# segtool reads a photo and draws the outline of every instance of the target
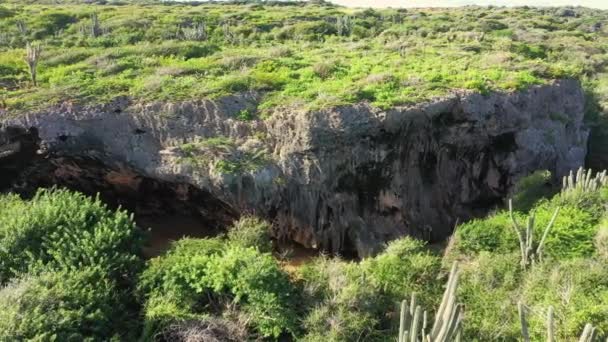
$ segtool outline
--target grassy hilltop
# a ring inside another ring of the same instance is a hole
[[[51,4],[40,4],[0,1],[0,100],[5,109],[16,112],[37,109],[64,101],[92,104],[108,102],[119,96],[128,96],[137,101],[173,101],[214,97],[246,91],[255,91],[265,94],[258,112],[272,107],[295,104],[313,108],[368,101],[382,108],[424,101],[456,88],[484,92],[495,90],[516,90],[558,78],[574,77],[586,80],[595,89],[608,83],[603,73],[608,60],[608,12],[581,8],[481,8],[401,10],[348,9],[326,4],[164,4],[125,2],[121,5]],[[33,87],[25,60],[27,41],[42,46],[38,66],[38,86]]]

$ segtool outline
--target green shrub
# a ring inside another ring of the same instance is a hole
[[[523,302],[532,307],[532,311],[540,313],[530,318],[531,334],[532,340],[541,340],[545,332],[545,313],[549,306],[554,306],[557,317],[557,340],[564,341],[577,340],[583,330],[585,324],[589,323],[598,329],[598,336],[605,336],[608,332],[608,266],[605,262],[588,259],[573,259],[556,264],[548,263],[538,265],[526,274],[522,288]]]
[[[437,278],[441,265],[440,259],[425,250],[424,243],[410,238],[404,238],[391,242],[384,252],[375,257],[366,259],[359,263],[353,263],[321,257],[299,269],[298,276],[302,279],[305,307],[310,308],[304,319],[304,327],[306,334],[303,339],[307,341],[351,341],[355,340],[384,341],[389,333],[394,332],[398,326],[398,306],[406,293],[417,292],[422,302],[433,308],[440,299],[441,285]]]
[[[560,259],[582,257],[588,257],[594,254],[595,249],[593,242],[597,232],[597,228],[598,218],[577,206],[569,205],[560,206],[560,211],[554,224],[549,232],[545,243],[544,254],[551,257]],[[543,202],[533,209],[536,215],[536,226],[541,227],[546,227],[554,213],[555,207],[551,202]]]
[[[14,11],[11,10],[3,6],[0,6],[0,19],[4,19],[9,18],[15,15]]]
[[[269,223],[253,216],[244,216],[233,224],[228,231],[228,238],[230,242],[245,248],[250,247],[256,248],[262,252],[272,252],[272,244],[270,238],[270,230],[271,228]]]
[[[595,240],[595,244],[598,254],[603,260],[608,261],[608,223],[605,219],[600,226],[596,235]]]
[[[99,267],[116,279],[120,278],[126,281],[134,276],[140,267],[141,239],[130,216],[124,211],[110,211],[98,198],[94,199],[78,193],[64,190],[40,190],[32,200],[25,201],[11,195],[0,197],[0,264],[0,283],[5,283],[12,278],[29,271],[37,272],[43,269],[64,269],[77,270],[83,267],[92,266]]]
[[[508,212],[503,211],[496,214],[492,215],[484,219],[475,219],[459,226],[456,233],[456,246],[459,251],[463,253],[477,253],[482,251],[493,252],[504,252],[518,249],[518,245],[517,238],[513,230],[511,220]]]
[[[173,321],[183,319],[201,319],[209,315],[221,315],[222,306],[235,307],[249,318],[250,325],[262,336],[277,337],[283,333],[294,333],[296,329],[295,298],[295,293],[286,274],[282,272],[270,254],[264,254],[253,248],[247,248],[236,245],[223,246],[223,241],[216,239],[204,239],[200,240],[186,239],[176,243],[167,255],[152,260],[140,279],[139,290],[140,295],[147,300],[146,311],[145,335],[150,336],[166,328]]]
[[[304,289],[305,306],[310,309],[303,319],[303,327],[306,333],[301,339],[305,341],[334,341],[373,340],[373,334],[379,329],[382,316],[396,304],[388,302],[382,298],[377,290],[367,282],[364,274],[357,264],[349,263],[336,259],[321,257],[314,262],[303,266],[298,272],[302,280]]]
[[[466,317],[463,325],[464,331],[463,341],[492,341],[496,340],[517,341],[521,335],[519,323],[517,318],[516,295],[522,281],[522,272],[519,262],[521,258],[518,251],[506,253],[492,253],[485,251],[480,253],[472,260],[462,266],[462,272],[458,293],[459,297],[466,307]]]
[[[596,234],[599,218],[588,211],[559,200],[559,194],[550,201],[542,201],[533,208],[536,227],[546,227],[554,213],[557,203],[561,204],[558,216],[546,239],[543,251],[544,255],[559,259],[581,257],[588,257],[594,253],[593,240]],[[518,250],[519,243],[513,229],[513,225],[508,212],[503,211],[484,219],[476,219],[459,226],[456,235],[456,248],[463,253],[477,253],[481,251],[496,252],[505,252]],[[522,214],[514,213],[520,226],[525,226],[526,220]],[[536,232],[535,239],[540,239],[541,232]]]
[[[313,73],[318,77],[322,79],[326,79],[330,77],[334,72],[337,68],[337,64],[335,62],[329,61],[323,61],[321,62],[315,63],[312,67]]]
[[[557,192],[551,184],[551,173],[546,170],[540,170],[520,179],[514,187],[512,196],[514,208],[516,211],[527,212],[533,207],[535,203],[544,198],[550,198]]]
[[[76,22],[77,20],[73,15],[67,12],[61,11],[56,11],[51,10],[45,11],[40,16],[36,18],[33,27],[35,31],[34,36],[35,39],[42,39],[47,36],[57,33],[61,30],[66,29],[70,25]]]
[[[403,298],[405,294],[418,293],[422,306],[430,308],[437,304],[440,294],[440,289],[435,285],[437,276],[440,272],[442,259],[426,250],[424,242],[407,237],[390,242],[385,251],[373,258],[363,260],[360,266],[365,272],[368,285],[377,288],[385,296],[398,300]]]
[[[79,270],[65,270],[49,273],[45,272],[37,276],[26,276],[20,279],[15,279],[0,291],[0,341],[21,341],[25,340],[42,341],[71,341],[132,340],[136,338],[137,326],[133,319],[138,316],[125,304],[130,302],[123,291],[111,280],[105,277],[105,270],[85,267]]]

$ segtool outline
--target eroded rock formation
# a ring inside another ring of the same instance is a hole
[[[130,104],[126,99],[102,106],[88,107],[63,106],[39,113],[34,113],[3,121],[4,127],[35,127],[43,145],[51,154],[87,157],[109,165],[123,165],[146,177],[191,185],[209,192],[213,197],[240,212],[254,212],[274,220],[276,237],[294,240],[304,245],[342,253],[353,252],[360,256],[371,254],[385,241],[408,234],[434,241],[448,236],[456,219],[464,220],[483,213],[502,200],[517,179],[537,169],[548,169],[558,176],[584,164],[588,132],[583,122],[584,96],[580,84],[570,79],[516,93],[487,95],[456,93],[433,102],[383,111],[364,103],[313,112],[290,108],[277,108],[269,119],[241,121],[238,114],[256,107],[259,98],[255,93],[209,101],[204,100],[179,103]]]

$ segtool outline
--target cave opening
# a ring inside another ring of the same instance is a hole
[[[13,173],[10,184],[1,190],[15,192],[25,198],[31,198],[39,188],[61,187],[80,192],[90,196],[97,196],[112,209],[123,208],[133,213],[136,226],[145,232],[144,256],[148,258],[160,255],[170,247],[171,243],[184,237],[200,238],[214,236],[222,232],[239,216],[237,212],[207,191],[195,187],[189,184],[165,181],[144,176],[132,169],[119,165],[109,166],[93,158],[65,156],[38,155],[17,173]]]

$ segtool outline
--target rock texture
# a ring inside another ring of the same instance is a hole
[[[197,101],[178,103],[131,104],[126,100],[95,107],[76,107],[64,106],[3,121],[5,127],[35,127],[44,147],[49,153],[94,158],[105,163],[125,165],[147,177],[188,184],[209,192],[218,200],[241,212],[254,212],[274,220],[277,237],[333,252],[352,253],[362,256],[372,254],[385,241],[407,234],[431,240],[442,239],[449,235],[457,218],[464,220],[484,213],[502,200],[517,179],[538,169],[548,169],[558,176],[582,165],[586,154],[588,130],[583,124],[584,96],[580,84],[572,80],[564,80],[516,93],[483,95],[458,92],[433,102],[383,111],[364,103],[313,112],[289,108],[278,109],[266,120],[238,121],[238,114],[256,107],[257,94],[228,97],[215,101]]]

